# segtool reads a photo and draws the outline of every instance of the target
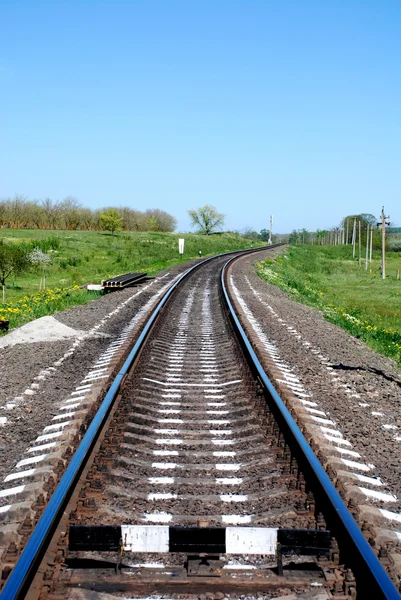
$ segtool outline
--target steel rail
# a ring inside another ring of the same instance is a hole
[[[9,576],[1,593],[2,600],[16,600],[25,596],[37,568],[44,554],[56,526],[69,499],[116,398],[123,379],[131,367],[139,353],[154,323],[166,303],[178,286],[196,269],[211,261],[227,255],[238,254],[242,255],[270,249],[283,244],[277,244],[268,246],[239,251],[232,251],[207,258],[185,271],[173,285],[169,288],[152,313],[139,337],[120,370],[116,376],[74,455],[29,539],[19,559]]]
[[[221,282],[223,294],[232,321],[239,337],[241,345],[246,351],[253,370],[257,375],[270,400],[269,406],[276,418],[289,446],[295,450],[298,462],[301,455],[302,466],[312,477],[319,502],[323,502],[330,510],[330,517],[338,529],[332,532],[338,540],[338,532],[349,547],[340,551],[342,555],[352,556],[352,562],[357,565],[358,583],[358,600],[399,600],[400,596],[398,592],[354,520],[324,469],[265,372],[237,316],[230,299],[226,284],[226,278],[229,265],[239,257],[233,257],[224,265],[221,275]]]

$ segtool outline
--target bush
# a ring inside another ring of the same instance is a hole
[[[42,240],[37,240],[31,244],[32,250],[38,248],[44,252],[44,253],[48,253],[50,249],[51,250],[58,250],[60,246],[60,241],[57,237],[53,236],[49,237]]]
[[[392,235],[388,237],[387,244],[387,250],[394,252],[401,252],[401,235]]]
[[[82,261],[83,260],[79,257],[72,256],[65,259],[61,259],[59,263],[59,265],[61,269],[65,269],[70,266],[72,267],[76,267],[80,265]]]
[[[82,261],[83,260],[79,257],[73,256],[68,259],[68,264],[73,267],[76,267],[80,265]]]
[[[0,283],[3,288],[3,296],[4,294],[4,288],[6,284],[6,280],[12,275],[18,274],[29,268],[29,255],[25,247],[21,244],[19,245],[7,244],[2,240],[0,240]]]

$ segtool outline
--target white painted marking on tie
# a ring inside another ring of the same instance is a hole
[[[359,486],[359,490],[363,492],[365,495],[369,497],[380,501],[389,502],[395,502],[397,499],[397,497],[391,494],[387,493],[380,492],[376,490],[371,490],[366,488],[360,487]]]
[[[0,490],[0,498],[9,497],[7,496],[17,495],[23,492],[26,486],[22,485],[23,486],[18,486],[4,490]]]
[[[29,470],[18,472],[20,473],[13,473],[9,475],[4,478],[4,482],[6,482],[11,481],[16,479],[28,477],[32,475],[36,472],[36,469],[29,469]]]
[[[144,517],[144,519],[149,522],[162,523],[167,523],[171,521],[172,520],[172,516],[171,514],[163,513],[150,513],[146,514],[145,512]]]
[[[222,522],[226,524],[244,524],[251,523],[252,521],[252,516],[248,515],[222,515]]]
[[[51,442],[49,443],[31,447],[26,451],[30,453],[40,451],[54,447],[57,445],[56,442]]]
[[[340,460],[347,466],[354,469],[358,469],[362,471],[370,471],[373,466],[374,465],[366,465],[366,464],[353,461],[347,459],[341,458]]]
[[[177,494],[169,493],[149,493],[148,496],[148,500],[162,500],[177,499],[178,495]]]
[[[401,522],[401,514],[392,512],[384,509],[379,509],[379,510],[383,517],[388,518],[386,519],[393,520],[399,522]]]
[[[41,455],[27,458],[20,461],[15,465],[15,468],[19,468],[25,466],[38,463],[39,462],[41,462],[47,458],[48,454],[45,454]]]

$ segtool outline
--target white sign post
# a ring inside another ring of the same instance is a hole
[[[179,254],[182,256],[184,252],[184,240],[183,238],[179,238],[178,240],[179,248]]]

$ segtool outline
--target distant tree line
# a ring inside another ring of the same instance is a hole
[[[372,230],[373,238],[373,248],[379,248],[381,243],[381,235],[376,226],[377,220],[373,214],[363,213],[358,215],[349,215],[343,218],[340,224],[328,229],[318,229],[315,231],[309,231],[305,228],[292,231],[289,237],[289,242],[293,244],[341,245],[345,245],[352,244],[353,240],[359,233],[359,228],[361,232],[361,243],[366,244],[366,238],[368,231]]]
[[[354,245],[358,242],[359,246],[359,235],[361,244],[364,248],[368,240],[372,249],[379,250],[381,247],[382,240],[381,229],[378,225],[379,220],[374,215],[367,213],[349,215],[343,218],[340,224],[329,229],[318,229],[315,231],[309,231],[305,228],[291,231],[288,241],[292,244],[340,245]],[[393,227],[389,226],[386,230],[386,249],[391,251],[401,252],[401,228]]]
[[[117,207],[107,207],[93,210],[84,206],[75,197],[67,197],[60,201],[55,201],[49,198],[38,200],[32,200],[17,195],[12,198],[6,198],[0,199],[0,228],[15,228],[61,230],[102,230],[101,214],[108,210],[116,210],[122,223],[119,229],[126,231],[152,231],[167,232],[174,231],[176,224],[176,220],[173,216],[162,210],[156,208],[143,211],[123,206]]]
[[[238,235],[244,238],[256,240],[263,241],[267,243],[269,239],[269,230],[265,229],[265,228],[258,232],[251,227],[245,227],[244,229],[234,232]],[[287,243],[289,240],[289,234],[284,234],[272,233],[272,244],[281,243]]]

